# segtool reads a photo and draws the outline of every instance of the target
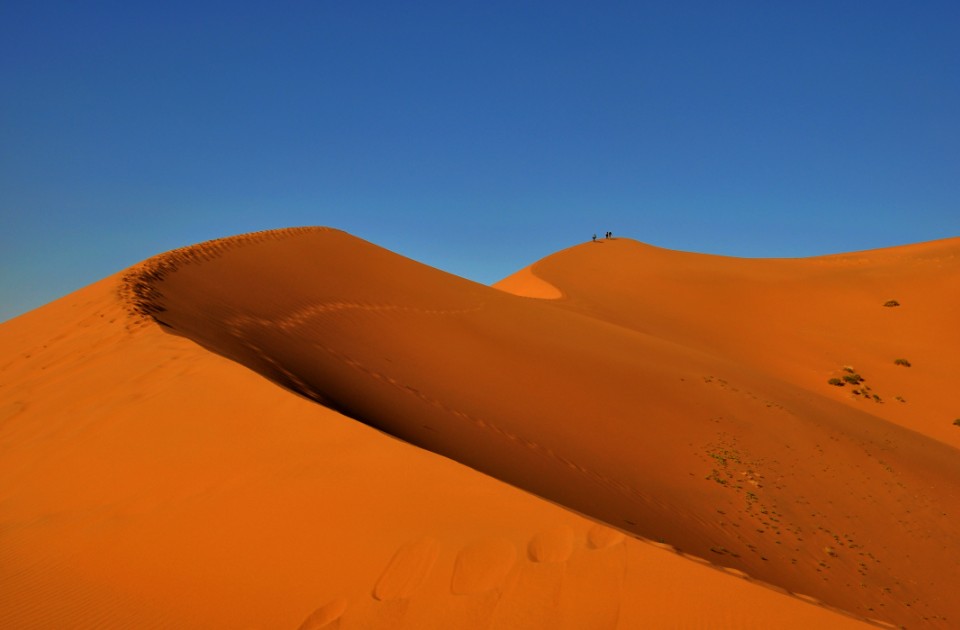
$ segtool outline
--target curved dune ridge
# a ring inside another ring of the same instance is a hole
[[[491,288],[432,269],[334,229],[304,228],[236,237],[169,252],[0,327],[1,542],[0,625],[186,627],[624,628],[674,626],[845,627],[866,620],[909,627],[952,627],[960,615],[951,587],[959,580],[960,459],[950,389],[960,365],[943,347],[957,347],[959,239],[885,250],[799,260],[745,260],[662,250],[622,238],[565,249]],[[852,370],[865,380],[838,388],[826,382]]]
[[[564,297],[563,293],[553,285],[545,281],[535,274],[531,265],[492,285],[495,288],[519,296],[543,299],[559,299]]]

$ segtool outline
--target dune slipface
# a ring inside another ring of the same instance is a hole
[[[955,360],[934,351],[936,340],[956,340],[949,313],[957,312],[957,240],[855,255],[794,261],[751,261],[671,252],[620,239],[575,247],[541,261],[498,290],[445,274],[335,230],[299,229],[226,239],[160,255],[71,299],[3,325],[4,373],[3,479],[11,484],[2,502],[6,567],[0,619],[22,624],[81,618],[77,625],[204,626],[231,624],[301,627],[628,627],[668,625],[837,627],[857,622],[806,602],[819,602],[850,615],[913,627],[950,627],[960,616],[951,591],[958,577],[960,470],[955,438],[930,416],[948,408],[947,395],[923,383],[959,373]],[[851,361],[877,392],[909,391],[900,409],[825,383]],[[548,499],[552,505],[350,422],[340,414]],[[918,358],[907,380],[884,355],[896,350]],[[89,374],[85,396],[65,397],[64,378]],[[75,496],[52,489],[87,481],[100,480]],[[904,297],[900,313],[882,307],[891,292]],[[70,550],[71,569],[54,561],[56,549]],[[301,395],[293,397],[238,365]],[[106,384],[120,397],[88,391]],[[60,409],[75,418],[48,422]],[[645,546],[621,532],[657,543]],[[49,462],[67,461],[63,474]]]
[[[338,232],[323,231],[241,245],[201,264],[185,264],[149,283],[152,294],[137,304],[163,325],[306,396],[379,429],[634,534],[673,546],[849,611],[901,623],[955,616],[948,585],[956,582],[960,556],[953,544],[960,530],[950,513],[960,498],[960,466],[956,449],[834,400],[827,385],[816,393],[765,368],[764,349],[749,334],[764,322],[728,327],[746,349],[736,352],[710,340],[724,335],[725,327],[706,332],[659,318],[647,326],[638,281],[624,282],[629,297],[617,300],[617,275],[651,274],[650,267],[630,260],[636,249],[629,241],[577,247],[541,264],[548,282],[571,298],[551,301],[523,299],[444,274]],[[790,275],[789,262],[709,260],[690,255],[703,267],[732,267],[720,285],[735,293],[763,290]],[[933,584],[908,579],[918,569],[941,578]],[[682,294],[677,308],[700,305]],[[730,304],[723,319],[736,321],[737,308]],[[660,268],[690,265],[681,256]],[[711,319],[702,308],[684,319]],[[659,303],[674,299],[666,290],[655,295]],[[581,287],[599,286],[597,298]]]

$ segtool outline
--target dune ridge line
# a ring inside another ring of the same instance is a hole
[[[158,292],[158,283],[185,265],[195,264],[219,258],[231,250],[272,240],[280,240],[293,235],[315,232],[338,231],[334,228],[318,226],[304,226],[266,230],[219,238],[192,245],[177,248],[151,257],[129,268],[122,276],[118,285],[118,295],[121,301],[128,306],[131,317],[135,320],[151,317],[163,309],[158,303],[161,296]]]
[[[936,505],[956,505],[960,475],[954,447],[837,398],[824,379],[796,378],[793,360],[771,361],[769,349],[802,328],[771,326],[774,338],[736,310],[709,309],[709,300],[730,303],[730,290],[767,309],[790,303],[788,292],[817,288],[810,301],[844,305],[863,294],[849,291],[848,280],[822,273],[823,259],[759,260],[716,257],[663,250],[620,238],[601,247],[575,246],[535,264],[541,277],[564,292],[565,300],[526,300],[428,268],[341,232],[303,229],[255,235],[230,248],[230,238],[200,253],[184,250],[171,260],[163,257],[129,283],[137,312],[301,394],[403,440],[438,453],[630,533],[786,591],[805,593],[828,606],[867,618],[883,612],[888,620],[942,618],[942,599],[925,595],[906,579],[917,556],[943,576],[958,572],[944,538],[911,536],[913,531],[958,528]],[[878,297],[863,304],[879,331],[897,325]],[[896,527],[884,526],[875,514],[907,503]],[[727,347],[714,319],[729,330],[740,345]],[[820,338],[785,347],[783,351],[816,349]],[[863,584],[866,591],[834,588],[836,580]],[[797,357],[801,365],[824,361],[818,354]],[[877,600],[871,588],[888,589],[891,601]],[[860,521],[834,531],[853,512]],[[911,548],[914,560],[905,563],[901,548]],[[659,309],[681,306],[666,317]],[[891,288],[877,285],[877,297]]]

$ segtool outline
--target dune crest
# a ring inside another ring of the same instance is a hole
[[[7,415],[0,429],[4,561],[0,568],[0,623],[15,626],[80,620],[70,625],[337,627],[629,627],[670,625],[846,628],[867,619],[909,626],[949,627],[960,615],[950,587],[958,581],[960,462],[950,436],[924,414],[946,408],[945,396],[920,387],[929,366],[957,374],[956,365],[932,354],[929,336],[951,339],[956,298],[939,290],[955,282],[954,241],[910,250],[908,263],[894,251],[851,260],[749,261],[661,250],[624,239],[565,250],[536,263],[536,273],[565,299],[531,300],[457,278],[332,229],[301,228],[224,239],[167,253],[0,327],[1,408]],[[832,365],[850,357],[877,391],[909,386],[919,419],[826,384]],[[924,370],[888,372],[883,357],[892,330]],[[893,292],[905,306],[896,312],[881,305]]]
[[[683,325],[704,312],[696,310],[666,321],[634,311],[655,302],[630,293],[654,283],[653,271],[669,277],[676,299],[665,289],[655,301],[688,308],[716,286],[741,293],[755,281],[762,296],[795,274],[798,261],[749,261],[667,252],[621,239],[601,247],[579,246],[538,263],[541,274],[568,296],[567,300],[529,302],[434,270],[338,232],[309,232],[233,249],[203,265],[183,267],[155,282],[143,309],[163,325],[302,394],[372,426],[634,534],[671,545],[759,579],[866,616],[879,608],[893,620],[940,616],[937,602],[902,577],[919,559],[938,575],[956,574],[957,560],[943,538],[914,539],[914,530],[956,531],[958,525],[933,505],[956,505],[960,467],[954,449],[832,399],[833,390],[822,383],[817,394],[776,373],[787,366],[762,361],[763,355],[717,345],[715,337],[732,332],[742,345],[750,337],[733,314],[722,320],[727,326],[707,336]],[[684,287],[677,272],[719,278],[706,289]],[[909,504],[895,528],[876,517],[890,506]],[[844,547],[843,562],[822,552],[830,544]],[[876,599],[870,586],[894,593],[890,601]],[[896,550],[906,545],[914,551],[909,562]],[[835,582],[865,584],[862,588],[837,589]],[[291,260],[310,283],[290,274]],[[852,514],[863,520],[837,530]],[[323,271],[335,267],[349,271],[334,276]]]
[[[564,294],[556,287],[537,276],[532,266],[523,269],[491,285],[495,288],[517,296],[551,300],[564,298]]]

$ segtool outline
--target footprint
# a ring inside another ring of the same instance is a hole
[[[451,596],[437,620],[436,627],[453,628],[460,630],[477,630],[490,628],[503,596],[514,589],[520,572],[517,566],[518,553],[515,545],[506,539],[494,538],[474,543],[462,549],[455,560],[450,586]]]
[[[346,600],[342,598],[336,598],[317,609],[310,615],[305,620],[300,626],[298,630],[309,630],[332,629],[340,627],[339,620],[345,611],[348,605]]]
[[[442,544],[432,537],[420,537],[404,544],[397,549],[369,592],[370,597],[353,603],[349,618],[345,620],[345,628],[352,630],[368,629],[387,630],[419,627],[410,618],[422,613],[424,608],[437,599],[428,595],[423,597],[421,591],[436,580],[429,579],[442,552]]]
[[[418,627],[411,623],[411,607],[416,608],[418,591],[427,581],[440,554],[441,546],[437,540],[429,537],[423,537],[404,544],[394,554],[371,591],[371,598],[361,603],[352,622],[363,620],[363,628],[385,630]]]
[[[398,549],[376,584],[373,591],[373,597],[379,601],[384,601],[410,597],[423,583],[432,569],[440,553],[440,545],[437,540],[430,538],[424,538],[407,543]]]
[[[571,528],[567,526],[559,526],[540,532],[532,538],[528,546],[528,555],[533,562],[564,562],[569,559],[573,551],[574,543],[574,534]]]
[[[587,538],[588,545],[591,549],[598,550],[602,550],[620,543],[626,537],[621,532],[606,526],[596,524],[588,531]]]
[[[574,532],[569,526],[561,525],[540,532],[533,536],[527,546],[528,562],[522,562],[515,584],[502,598],[490,627],[497,629],[523,628],[527,630],[554,630],[562,625],[561,612],[558,605],[567,570],[567,562],[574,551]]]
[[[463,595],[485,593],[498,587],[512,570],[517,558],[516,547],[505,539],[490,539],[472,544],[462,549],[456,560],[451,583],[451,590],[454,594]]]
[[[558,606],[562,622],[559,627],[572,629],[583,628],[594,628],[600,630],[614,630],[619,620],[623,586],[627,565],[627,550],[624,534],[607,527],[595,524],[587,533],[587,548],[575,552],[567,563],[569,568],[564,581]]]

